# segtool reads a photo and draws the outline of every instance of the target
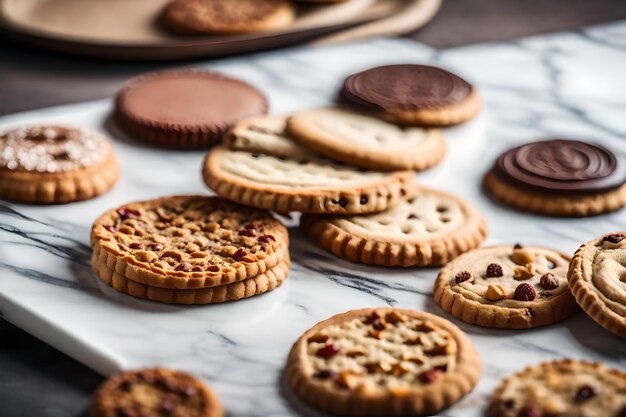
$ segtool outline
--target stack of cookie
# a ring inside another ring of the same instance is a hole
[[[341,96],[353,104],[305,111],[288,117],[270,116],[253,118],[237,123],[227,136],[224,146],[216,148],[207,155],[203,170],[204,182],[220,196],[239,203],[284,213],[294,211],[305,213],[301,224],[321,246],[338,256],[362,263],[392,266],[417,266],[440,265],[468,250],[475,248],[484,240],[487,228],[483,217],[467,203],[451,195],[415,185],[414,172],[432,167],[441,161],[445,154],[446,146],[439,126],[459,123],[473,117],[480,108],[480,101],[473,87],[459,77],[441,69],[417,65],[401,65],[375,68],[346,78]]]

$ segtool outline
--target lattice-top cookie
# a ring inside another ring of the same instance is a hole
[[[484,219],[472,206],[457,197],[420,186],[413,197],[402,201],[396,206],[384,212],[361,216],[339,216],[335,217],[307,216],[303,218],[302,223],[316,241],[325,248],[338,256],[359,262],[380,264],[390,266],[441,265],[461,253],[476,247],[484,240],[487,229]]]
[[[581,246],[574,256],[568,273],[569,285],[577,301],[584,310],[588,314],[598,323],[615,334],[626,338],[626,232],[616,232],[599,237]]]
[[[502,382],[493,395],[487,414],[488,417],[545,417],[556,416],[579,417],[624,417],[626,413],[626,373],[604,367],[600,364],[573,360],[563,360],[532,366],[511,376]]]
[[[445,310],[470,323],[489,327],[520,328],[534,327],[551,323],[565,318],[574,313],[577,309],[567,285],[566,275],[569,259],[566,255],[547,248],[535,247],[507,246],[499,246],[476,249],[460,256],[445,266],[440,273],[435,285],[434,296],[437,303]]]
[[[265,211],[239,206],[215,197],[189,196],[178,196],[128,204],[107,212],[97,219],[93,226],[91,242],[98,259],[102,259],[101,252],[106,252],[105,260],[108,267],[124,274],[129,279],[157,287],[174,288],[195,288],[216,286],[252,277],[271,268],[287,256],[288,235],[284,226]]]
[[[287,370],[289,381],[297,394],[314,405],[334,413],[359,416],[364,415],[409,415],[434,412],[455,402],[472,389],[480,373],[480,363],[471,342],[451,323],[443,319],[426,313],[388,308],[353,311],[338,315],[320,323],[305,333],[295,344],[290,354]]]

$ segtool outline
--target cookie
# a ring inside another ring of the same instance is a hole
[[[311,154],[310,150],[298,145],[294,140],[285,133],[286,119],[284,116],[259,116],[261,117],[251,118],[238,122],[228,133],[225,137],[225,145],[229,148],[235,150],[240,150],[255,153],[263,153],[269,155],[287,155],[295,157],[307,158]]]
[[[274,267],[288,257],[288,234],[286,228],[266,211],[240,206],[216,197],[194,196],[175,196],[127,204],[114,210],[109,210],[97,219],[92,227],[91,238],[95,273],[103,273],[102,265],[130,280],[153,287],[172,289],[194,289],[224,285],[256,276]],[[106,282],[107,276],[100,276]]]
[[[205,35],[209,34],[226,35],[279,30],[288,26],[295,20],[295,7],[287,0],[174,0],[164,8],[161,18],[164,25],[175,33],[183,35]]]
[[[577,250],[570,264],[568,275],[569,286],[576,300],[585,312],[599,324],[616,335],[626,338],[626,232],[617,232],[602,236],[584,244]]]
[[[102,135],[73,127],[52,125],[37,125],[39,126],[17,127],[0,133],[0,198],[21,203],[36,204],[61,204],[90,199],[100,195],[111,189],[118,180],[120,173],[119,165],[110,142]]]
[[[306,111],[289,117],[286,130],[290,136],[302,144],[328,157],[352,165],[375,170],[422,170],[432,167],[442,160],[446,151],[446,145],[440,129],[415,127],[404,128],[375,117],[367,113],[354,111],[344,108],[333,107]]]
[[[398,124],[412,126],[443,126],[459,124],[473,118],[481,109],[481,100],[475,88],[466,81],[456,75],[442,69],[430,66],[406,64],[402,65],[390,65],[373,68],[350,76],[345,80],[341,94],[342,98],[349,103],[378,111],[383,118]]]
[[[383,416],[387,417],[432,414],[448,407],[459,400],[473,389],[480,377],[481,367],[479,356],[471,341],[453,323],[429,313],[391,308],[355,310],[340,314],[319,323],[304,333],[292,347],[286,367],[286,379],[297,396],[314,407],[333,414],[352,417]]]
[[[565,319],[578,311],[578,307],[568,287],[566,276],[569,259],[567,255],[550,249],[532,246],[526,247],[501,245],[476,249],[460,256],[449,263],[440,271],[434,287],[434,300],[443,310],[468,323],[488,327],[516,329],[530,328],[549,324]]]
[[[505,379],[493,393],[487,413],[487,417],[543,417],[556,416],[579,417],[626,417],[626,372],[608,368],[600,364],[576,360],[566,359],[532,366]]]
[[[397,206],[380,213],[352,217],[340,216],[331,217],[308,215],[302,217],[301,223],[308,233],[320,246],[339,257],[362,263],[389,266],[431,266],[444,264],[462,253],[475,248],[485,239],[487,232],[487,224],[481,215],[470,205],[457,197],[431,189],[420,187],[412,198],[402,200]]]
[[[176,304],[197,305],[235,301],[269,292],[282,284],[287,277],[290,265],[289,257],[277,265],[254,277],[224,285],[214,287],[194,289],[172,289],[156,287],[133,281],[107,267],[105,262],[93,257],[92,262],[93,267],[102,281],[116,290],[134,297],[169,304]]]
[[[124,132],[138,140],[163,147],[183,149],[197,149],[210,147],[221,140],[224,133],[237,121],[266,113],[268,106],[266,98],[257,90],[245,82],[216,73],[199,70],[171,70],[146,74],[133,79],[121,90],[116,99],[114,114],[115,121]]]
[[[546,215],[571,217],[590,216],[615,211],[626,205],[626,165],[609,150],[594,144],[568,140],[548,140],[526,144],[510,149],[499,156],[495,164],[485,177],[485,187],[494,198],[518,209]]]
[[[164,417],[168,416],[205,417],[220,417],[224,415],[219,399],[213,391],[200,380],[184,372],[158,368],[120,372],[105,381],[95,392],[92,397],[89,412],[89,417]]]

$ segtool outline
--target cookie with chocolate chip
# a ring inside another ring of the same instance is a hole
[[[485,188],[496,199],[521,210],[552,216],[574,217],[591,216],[618,210],[626,205],[626,164],[606,148],[590,143],[570,140],[556,139],[525,144],[508,150],[500,155],[492,168],[486,175],[484,180]]]
[[[158,368],[122,372],[111,377],[102,384],[93,394],[89,411],[89,417],[175,417],[179,416],[192,417],[220,417],[224,415],[219,399],[213,391],[200,380],[186,373],[182,372]]]
[[[468,323],[488,327],[517,329],[530,328],[550,324],[564,319],[579,311],[578,307],[568,287],[566,276],[570,257],[552,249],[533,246],[526,247],[502,245],[476,249],[463,254],[446,265],[440,272],[434,286],[434,299],[443,310]]]
[[[288,260],[288,236],[286,228],[266,211],[237,205],[217,197],[195,196],[175,196],[127,204],[106,212],[96,220],[92,228],[91,243],[93,250],[93,269],[105,281],[110,281],[106,271],[114,271],[127,280],[148,286],[174,290],[197,289],[222,286],[257,276]]]
[[[567,359],[558,361],[548,362],[529,367],[510,376],[501,383],[492,396],[486,417],[542,417],[557,416],[580,417],[622,417],[626,415],[626,373],[615,369],[610,369],[598,363]]]
[[[443,192],[423,187],[419,187],[411,198],[404,199],[396,206],[383,212],[367,215],[343,216],[306,215],[301,218],[302,226],[319,245],[339,257],[362,263],[389,266],[429,266],[442,265],[464,252],[474,249],[485,239],[487,232],[487,223],[474,207],[459,198]]]
[[[385,172],[361,169],[329,159],[294,143],[285,131],[285,120],[273,117],[269,119],[259,118],[236,127],[229,133],[230,139],[226,142],[232,147],[218,147],[209,152],[203,165],[203,178],[208,187],[220,196],[239,203],[283,213],[294,211],[309,213],[348,214],[369,213],[382,211],[398,204],[403,196],[409,196],[414,186],[414,174],[410,171],[399,171]]]
[[[578,303],[588,315],[604,328],[619,336],[626,338],[626,230],[603,235],[584,244],[577,250],[570,265],[568,273],[569,286]]]
[[[61,204],[90,199],[100,195],[111,189],[118,180],[120,173],[119,165],[109,140],[100,134],[73,127],[56,125],[35,125],[37,126],[18,127],[0,133],[0,198],[21,203],[36,204]]]
[[[352,417],[425,415],[435,413],[458,401],[473,389],[480,377],[481,365],[476,349],[464,333],[449,321],[429,313],[393,308],[370,308],[342,313],[321,322],[305,332],[292,347],[285,371],[287,381],[297,396],[314,407],[333,414]]]

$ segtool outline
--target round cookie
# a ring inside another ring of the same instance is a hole
[[[422,170],[432,167],[441,161],[445,155],[446,145],[440,129],[430,129],[418,127],[403,128],[375,117],[369,114],[336,107],[311,110],[291,116],[287,122],[287,131],[290,136],[304,145],[326,156],[352,165],[375,170]]]
[[[110,142],[101,134],[85,131],[74,127],[51,125],[34,126],[13,128],[0,133],[0,198],[22,203],[35,204],[61,204],[89,199],[101,195],[113,187],[120,175],[119,165]]]
[[[91,244],[93,248],[94,269],[97,274],[103,273],[102,265],[132,281],[155,287],[173,289],[194,289],[224,285],[256,276],[272,268],[288,257],[288,234],[286,228],[266,211],[240,206],[216,197],[194,196],[175,196],[127,204],[119,208],[108,211],[98,218],[92,227]],[[100,276],[106,282],[107,276]]]
[[[606,329],[619,336],[626,338],[626,232],[617,232],[602,236],[584,244],[579,248],[572,259],[568,273],[569,286],[578,303],[589,316]]]
[[[567,140],[549,140],[525,144],[511,149],[500,155],[493,167],[485,177],[485,187],[496,199],[519,209],[545,215],[573,217],[595,215],[615,211],[626,205],[626,165],[611,152],[603,147],[583,142]]]
[[[146,74],[133,79],[121,90],[116,99],[114,117],[118,125],[129,135],[136,139],[152,144],[169,148],[188,149],[206,148],[220,141],[224,133],[236,122],[242,119],[266,113],[268,106],[266,99],[260,92],[245,82],[216,73],[199,70],[171,70]]]
[[[288,258],[272,268],[251,278],[215,287],[192,289],[173,289],[156,287],[133,281],[107,267],[105,263],[94,257],[91,263],[102,281],[116,290],[134,297],[169,304],[199,305],[235,301],[269,292],[282,284],[287,277],[289,271],[290,263]]]
[[[493,393],[487,413],[487,417],[544,417],[557,416],[580,417],[626,417],[626,373],[615,369],[610,369],[598,363],[592,363],[576,360],[566,359],[532,366],[505,379]]]
[[[225,144],[229,149],[245,151],[253,153],[262,153],[270,155],[290,155],[288,156],[307,158],[311,154],[310,150],[302,147],[295,142],[292,138],[287,136],[285,132],[286,124],[286,118],[283,116],[259,116],[261,117],[251,118],[238,122],[229,132],[225,137]]]
[[[295,10],[292,4],[287,0],[174,0],[164,8],[161,18],[162,22],[173,32],[183,35],[203,35],[210,34],[225,35],[278,30],[288,26],[292,23],[295,17]]]
[[[286,379],[297,396],[314,407],[333,414],[352,417],[383,416],[388,417],[431,414],[448,407],[459,400],[473,389],[480,377],[481,367],[479,356],[471,341],[453,323],[429,313],[391,308],[353,310],[337,315],[319,323],[304,333],[292,347],[286,367]]]
[[[431,266],[444,264],[462,253],[475,248],[485,239],[487,232],[487,224],[481,215],[470,205],[457,197],[420,186],[412,198],[402,200],[397,206],[380,213],[352,217],[340,216],[333,217],[308,215],[302,217],[301,224],[320,246],[339,257],[362,263],[389,266]]]
[[[350,76],[345,80],[341,94],[347,102],[377,110],[383,118],[400,125],[417,126],[443,126],[459,124],[473,118],[481,109],[481,100],[475,88],[466,81],[456,75],[437,67],[422,65],[403,64],[376,67]]]
[[[190,375],[183,372],[157,368],[132,371],[127,371],[116,374],[105,381],[93,394],[89,410],[89,417],[133,417],[174,416],[197,417],[222,417],[224,413],[219,400],[215,393],[201,381]]]
[[[531,246],[527,247],[502,245],[481,248],[465,253],[446,265],[440,272],[434,286],[434,300],[443,310],[468,323],[488,327],[515,329],[530,328],[549,324],[565,319],[579,310],[568,287],[566,277],[569,259],[567,255],[550,249]]]

